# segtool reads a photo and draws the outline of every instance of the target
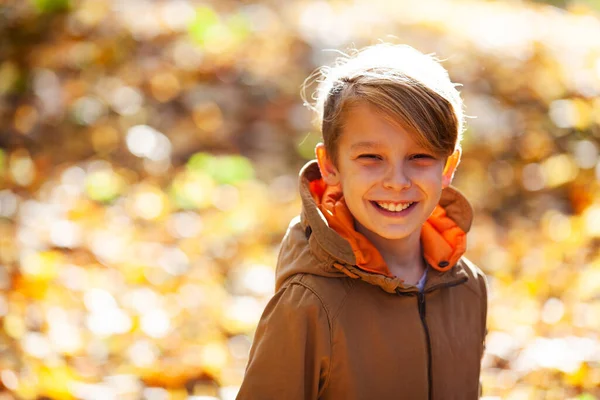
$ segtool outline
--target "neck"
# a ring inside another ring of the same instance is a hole
[[[365,236],[377,249],[386,263],[391,273],[403,279],[409,283],[416,283],[422,275],[426,265],[422,255],[422,250],[420,238],[420,230],[403,239],[386,239],[366,229],[356,221],[356,230]]]

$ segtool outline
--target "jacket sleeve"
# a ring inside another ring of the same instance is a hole
[[[483,314],[482,318],[483,324],[483,340],[481,357],[482,361],[485,354],[486,344],[486,340],[488,331],[487,324],[488,304],[488,284],[487,279],[482,272],[481,278],[482,296],[482,312]],[[479,393],[480,398],[483,394],[483,387],[481,378],[480,376]]]
[[[278,291],[266,306],[256,331],[244,379],[236,400],[256,399],[265,400],[285,399],[290,400],[317,399],[323,390],[328,374],[331,350],[330,329],[327,314],[320,299],[311,289],[294,279],[291,284]]]

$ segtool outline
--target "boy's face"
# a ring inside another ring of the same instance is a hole
[[[346,203],[356,222],[356,229],[368,237],[374,234],[384,239],[399,240],[420,234],[421,227],[439,202],[442,189],[450,184],[455,169],[460,158],[460,151],[456,152],[447,159],[434,155],[416,143],[409,132],[397,125],[393,124],[371,106],[366,104],[358,104],[348,112],[344,122],[344,127],[338,142],[338,160],[337,167],[331,162],[322,144],[318,145],[316,151],[321,172],[326,183],[332,186],[339,185],[343,193]]]

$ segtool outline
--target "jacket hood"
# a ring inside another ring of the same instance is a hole
[[[329,226],[327,219],[323,214],[311,190],[311,185],[322,178],[316,160],[311,160],[304,165],[299,174],[299,190],[302,202],[302,211],[299,217],[293,219],[282,242],[276,270],[276,290],[278,290],[286,279],[295,274],[304,273],[327,277],[349,277],[363,280],[371,284],[379,286],[387,292],[408,291],[417,291],[416,287],[404,284],[400,278],[367,271],[358,267],[355,252],[350,242]],[[464,235],[470,230],[473,216],[472,208],[469,202],[456,188],[450,186],[443,189],[438,207]],[[432,290],[437,286],[467,280],[467,275],[460,260],[454,265],[441,264],[444,268],[430,268],[424,291]],[[429,235],[436,230],[430,226]],[[431,266],[431,260],[426,256],[426,259]]]

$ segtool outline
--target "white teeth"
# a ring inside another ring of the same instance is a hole
[[[387,210],[397,212],[401,211],[409,207],[412,203],[398,203],[398,204],[383,202],[377,202],[378,205]]]

